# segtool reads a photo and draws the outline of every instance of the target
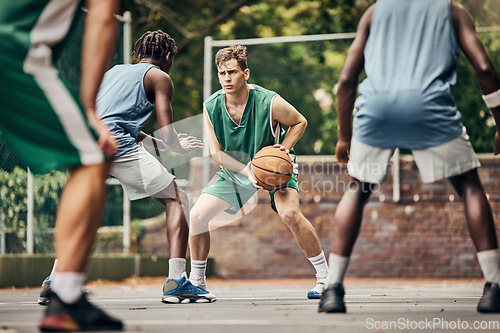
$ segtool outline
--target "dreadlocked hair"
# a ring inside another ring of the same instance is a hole
[[[170,51],[171,57],[175,58],[177,52],[177,48],[174,40],[170,35],[160,30],[154,31],[148,31],[141,36],[136,42],[134,48],[133,55],[139,59],[150,58],[157,60],[165,57]]]

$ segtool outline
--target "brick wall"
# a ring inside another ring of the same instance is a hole
[[[401,178],[401,200],[397,203],[393,203],[393,179],[391,175],[372,196],[364,211],[364,219],[361,233],[353,253],[348,275],[352,277],[449,277],[469,278],[481,276],[474,249],[465,224],[463,205],[447,180],[423,185],[411,156],[403,156],[400,160]],[[244,217],[211,232],[212,240],[210,256],[215,260],[215,274],[223,278],[255,278],[308,277],[314,275],[314,270],[297,245],[291,233],[270,206],[267,192],[259,191],[257,206]],[[300,174],[299,178],[301,210],[311,222],[317,231],[327,257],[330,249],[333,218],[335,209],[349,180],[345,171],[339,167],[334,157],[326,156],[303,156],[298,158]],[[491,155],[480,156],[482,165],[480,176],[491,203],[497,227],[500,227],[500,158],[495,158]],[[199,184],[201,175],[201,161],[193,161],[190,184]],[[157,247],[150,244],[148,248],[162,251]]]

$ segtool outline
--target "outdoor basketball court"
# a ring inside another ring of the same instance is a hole
[[[208,280],[209,288],[219,299],[213,304],[193,304],[167,305],[160,302],[162,279],[153,279],[147,282],[102,284],[92,283],[86,287],[90,294],[90,299],[111,314],[124,320],[126,332],[212,333],[268,333],[370,332],[500,332],[500,316],[476,313],[476,305],[482,292],[483,283],[479,280],[378,280],[346,279],[346,286],[348,314],[321,314],[317,312],[318,300],[308,300],[305,295],[314,282],[310,279],[288,280],[230,281]],[[39,288],[0,290],[0,333],[39,332],[36,327],[44,309],[36,303]]]

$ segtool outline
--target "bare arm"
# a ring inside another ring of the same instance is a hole
[[[487,95],[500,89],[500,79],[494,66],[476,32],[474,22],[468,11],[461,5],[454,1],[451,2],[451,12],[454,26],[458,41],[462,50],[474,69],[481,89],[483,94]],[[497,132],[495,136],[494,153],[496,156],[500,151],[500,107],[496,107],[491,109],[494,118],[496,123]]]
[[[289,126],[287,133],[281,145],[285,147],[288,150],[292,149],[297,142],[303,134],[307,126],[307,121],[304,116],[297,111],[293,106],[286,101],[280,96],[276,96],[273,100],[272,107],[273,125],[276,125],[276,123],[280,123]]]
[[[339,79],[336,103],[338,115],[338,141],[336,147],[336,155],[338,160],[341,165],[346,166],[349,159],[349,152],[352,133],[352,116],[356,95],[356,91],[358,83],[358,78],[364,67],[364,50],[369,34],[371,24],[371,20],[375,5],[372,5],[365,13],[362,17],[358,25],[356,36],[349,49],[348,54]]]
[[[82,74],[80,88],[80,96],[89,120],[97,130],[99,137],[99,144],[102,150],[109,156],[113,155],[116,151],[118,145],[109,132],[108,128],[99,120],[96,114],[96,99],[99,87],[105,72],[108,67],[115,44],[116,34],[116,21],[113,15],[116,8],[116,0],[87,0],[88,11],[82,49]]]
[[[159,131],[161,140],[156,139],[143,132],[139,133],[138,142],[146,138],[151,139],[153,147],[163,150],[169,150],[181,154],[186,154],[194,150],[203,148],[202,142],[194,137],[183,134],[178,134],[175,129],[173,123],[173,113],[171,103],[174,90],[172,80],[168,74],[157,68],[151,68],[147,73],[144,80],[145,90],[154,96],[156,113],[159,127]]]

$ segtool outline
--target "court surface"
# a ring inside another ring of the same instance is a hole
[[[226,281],[208,279],[208,289],[218,297],[216,303],[167,305],[160,302],[163,279],[152,278],[145,282],[140,279],[123,283],[93,282],[86,286],[92,301],[113,315],[125,321],[125,332],[214,333],[268,333],[365,332],[500,332],[500,315],[485,315],[476,312],[476,305],[482,293],[483,280],[379,280],[347,279],[345,284],[348,314],[319,314],[317,310],[319,300],[307,300],[306,293],[316,281],[311,279]],[[38,332],[37,325],[45,308],[36,304],[39,288],[0,289],[0,333]]]

